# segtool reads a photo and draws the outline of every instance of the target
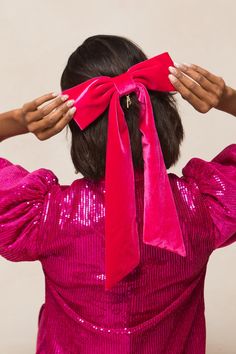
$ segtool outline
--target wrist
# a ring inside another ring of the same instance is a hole
[[[14,110],[13,109],[13,113],[12,117],[15,122],[16,122],[19,127],[21,132],[20,134],[26,133],[29,132],[28,129],[24,123],[24,119],[23,121],[24,116],[21,108],[19,108]]]
[[[225,112],[236,116],[236,90],[228,86],[226,86],[225,89],[222,99],[218,107],[217,108]]]
[[[12,112],[12,119],[16,122],[22,125],[23,124],[22,115],[22,109],[20,108],[16,109],[15,108]]]

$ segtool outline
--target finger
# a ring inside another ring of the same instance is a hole
[[[169,78],[173,85],[180,94],[181,94],[182,98],[183,98],[189,102],[196,110],[202,113],[204,113],[208,112],[210,108],[209,104],[203,101],[192,92],[188,89],[190,88],[185,87],[183,83],[174,76],[173,75],[169,75]]]
[[[209,91],[213,93],[213,94],[220,95],[224,85],[221,81],[222,79],[210,73],[204,69],[201,68],[196,66],[197,67],[199,71],[196,70],[192,64],[188,65],[182,64],[175,64],[177,68],[187,75],[195,81],[207,91]]]
[[[176,68],[170,67],[169,69],[172,74],[187,88],[196,96],[202,100],[208,103],[213,107],[215,107],[218,103],[218,99],[217,95],[207,91],[201,85],[194,81],[183,73],[182,70],[180,70]]]
[[[36,120],[36,122],[34,118],[30,118],[32,122],[28,125],[28,129],[32,132],[37,133],[41,131],[52,127],[67,113],[74,103],[74,100],[69,100],[69,101],[61,105],[57,108],[52,111],[47,115],[42,118],[44,119]],[[36,115],[33,112],[32,115]]]
[[[59,96],[51,102],[47,104],[42,107],[38,108],[37,112],[35,115],[35,120],[42,119],[48,115],[52,112],[57,109],[64,104],[64,102],[70,97],[67,95],[61,95],[63,96]],[[63,107],[62,108],[63,110]]]
[[[56,94],[54,93],[50,93],[52,94],[47,94],[39,97],[34,100],[37,107],[38,107],[43,104],[55,98],[57,96],[55,96]]]
[[[69,122],[73,117],[75,113],[76,109],[76,107],[73,107],[69,109],[69,110],[62,118],[56,125],[51,128],[45,130],[38,133],[37,136],[39,139],[40,140],[45,140],[57,134],[63,130],[64,128]]]
[[[35,111],[34,112],[30,112],[26,115],[25,119],[28,124],[32,124],[31,123],[40,121],[54,111],[59,109],[60,107],[62,110],[64,114],[64,103],[68,98],[70,96],[66,95],[62,95],[64,96],[60,96],[53,101],[49,104],[42,106],[44,107],[39,108]],[[69,107],[73,106],[72,105],[68,106]],[[69,109],[68,107],[67,111]],[[57,111],[60,112],[60,111],[61,110]]]
[[[54,93],[51,93],[44,95],[37,98],[32,101],[28,102],[25,104],[24,104],[23,108],[25,112],[31,112],[37,110],[38,107],[42,104],[50,100],[51,100],[56,97],[56,94]]]
[[[199,73],[207,79],[213,83],[218,84],[220,80],[224,80],[220,77],[215,75],[203,68],[194,64],[189,64],[185,66],[188,66],[194,70],[195,71]]]

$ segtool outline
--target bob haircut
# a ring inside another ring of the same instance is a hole
[[[147,57],[139,47],[128,39],[122,37],[110,35],[98,35],[87,38],[70,56],[61,78],[61,87],[62,91],[68,89],[92,78],[103,75],[113,77],[121,74],[127,71],[131,66],[147,59]],[[81,130],[73,118],[69,123],[69,127],[72,135],[71,148],[71,156],[75,169],[75,173],[81,173],[85,178],[96,181],[105,177],[106,153],[108,108],[100,117],[83,130]],[[176,163],[180,155],[180,145],[184,136],[183,126],[178,112],[173,94],[165,92],[156,92],[148,90],[151,100],[154,115],[155,123],[161,146],[166,168],[167,169]],[[139,104],[135,93],[130,93],[131,104],[127,110],[126,106],[126,97],[121,97],[120,102],[123,109],[129,132],[134,170],[143,171],[144,167],[142,152],[141,133],[138,128]]]

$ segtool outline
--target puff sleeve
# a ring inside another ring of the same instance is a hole
[[[53,186],[58,184],[58,180],[52,171],[42,168],[32,172],[29,172],[19,165],[15,165],[6,159],[0,158],[0,256],[14,262],[23,261],[33,261],[38,259],[40,244],[41,222],[42,212],[44,208],[44,202],[48,194]]]
[[[231,144],[224,149],[210,161],[205,161],[199,158],[192,158],[182,170],[183,178],[194,181],[197,185],[210,216],[215,226],[215,248],[225,247],[235,241],[236,241],[236,144]]]

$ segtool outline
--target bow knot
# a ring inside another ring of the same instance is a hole
[[[118,92],[120,97],[126,95],[127,95],[136,90],[136,84],[129,72],[127,72],[112,78],[112,80]]]

